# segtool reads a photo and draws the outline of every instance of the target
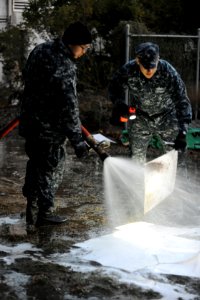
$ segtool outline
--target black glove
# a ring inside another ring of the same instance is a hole
[[[110,120],[110,124],[114,125],[115,126],[120,126],[124,124],[120,121],[120,117],[127,117],[129,114],[129,108],[127,104],[123,103],[118,103],[113,106],[112,113]]]
[[[84,158],[88,157],[88,154],[89,152],[87,144],[83,141],[80,141],[78,144],[74,145],[74,147],[75,153],[78,158]]]
[[[104,160],[108,157],[110,156],[105,152],[103,152],[99,155],[102,162],[104,162]]]
[[[186,131],[180,131],[176,138],[174,145],[175,150],[178,150],[185,151],[187,145],[186,138]]]

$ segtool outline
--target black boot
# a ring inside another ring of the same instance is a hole
[[[50,208],[46,211],[40,211],[38,215],[38,219],[36,225],[36,226],[40,226],[46,224],[50,224],[54,225],[63,223],[67,221],[67,219],[66,217],[57,215],[53,209],[54,208]]]

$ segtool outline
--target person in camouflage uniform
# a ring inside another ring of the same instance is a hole
[[[27,163],[25,181],[23,188],[23,195],[27,198],[26,219],[27,227],[42,225],[45,221],[55,224],[65,222],[66,218],[55,214],[54,207],[54,197],[63,177],[65,157],[66,152],[65,147],[67,137],[72,145],[78,158],[86,157],[88,154],[88,148],[82,137],[81,124],[79,117],[79,110],[76,86],[76,59],[84,55],[92,42],[91,33],[85,25],[79,22],[76,22],[69,25],[60,39],[58,38],[52,41],[45,42],[36,46],[29,55],[23,74],[24,80],[24,89],[21,109],[19,129],[19,134],[25,138],[25,150],[29,159]]]
[[[113,103],[113,111],[111,121],[112,125],[118,125],[120,116],[129,114],[129,107],[125,102],[125,91],[128,87],[130,100],[129,106],[136,108],[136,118],[128,123],[129,131],[129,141],[130,155],[143,164],[146,160],[147,149],[153,136],[159,137],[161,141],[170,142],[174,142],[174,149],[183,151],[186,147],[186,133],[188,129],[188,125],[192,119],[192,110],[190,101],[188,97],[185,85],[179,74],[171,64],[165,60],[159,58],[159,45],[148,42],[138,45],[135,49],[136,58],[130,61],[120,68],[113,76],[108,88],[109,97]]]

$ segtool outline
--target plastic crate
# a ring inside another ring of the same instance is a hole
[[[188,149],[200,149],[200,128],[189,128],[186,136],[187,146]]]

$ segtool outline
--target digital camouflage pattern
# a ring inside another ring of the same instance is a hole
[[[125,102],[125,91],[128,87],[129,93],[129,105],[136,108],[136,119],[129,121],[129,134],[131,155],[142,162],[145,162],[147,148],[153,136],[155,135],[159,136],[162,140],[169,142],[173,142],[178,134],[179,130],[187,130],[188,125],[191,121],[192,117],[192,110],[190,101],[188,97],[185,85],[180,76],[171,64],[164,60],[160,59],[158,63],[157,71],[151,79],[145,78],[141,72],[138,65],[134,59],[123,66],[114,75],[109,86],[109,97],[114,104],[123,103]]]
[[[26,168],[26,172],[25,183],[23,189],[23,195],[28,199],[28,205],[34,205],[36,201],[40,211],[45,211],[54,206],[54,198],[58,188],[63,178],[66,152],[65,143],[50,143],[44,139],[27,139],[25,145],[25,150],[29,158]],[[29,212],[33,214],[33,209]]]
[[[21,114],[21,120],[19,128],[19,133],[23,136],[31,136],[42,137],[50,141],[54,141],[57,139],[68,137],[72,144],[79,142],[81,135],[81,131],[76,86],[76,66],[71,56],[70,50],[63,44],[61,40],[57,39],[58,40],[43,43],[35,47],[29,56],[23,74],[25,86],[24,90]]]
[[[27,199],[27,222],[33,223],[36,202],[40,211],[45,211],[54,206],[54,197],[58,187],[62,180],[64,170],[65,154],[65,147],[66,137],[70,140],[71,144],[75,147],[82,142],[82,138],[76,87],[76,66],[69,49],[63,44],[61,40],[57,39],[53,41],[46,42],[36,46],[30,54],[27,61],[23,74],[24,80],[24,90],[22,102],[19,129],[19,134],[25,138],[25,151],[29,158],[27,163],[25,183],[23,189],[23,194]]]

